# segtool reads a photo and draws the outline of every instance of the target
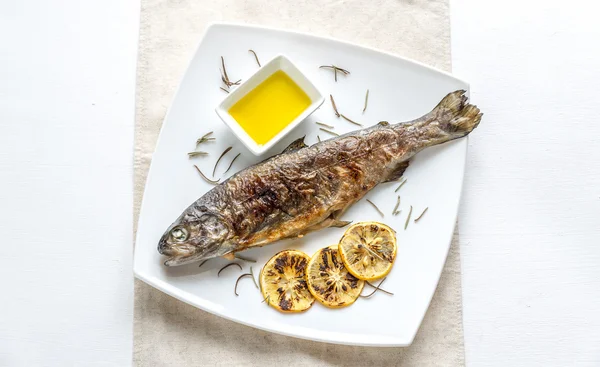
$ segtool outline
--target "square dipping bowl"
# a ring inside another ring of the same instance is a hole
[[[216,108],[216,113],[246,147],[254,154],[258,156],[263,154],[290,132],[318,108],[324,103],[324,97],[315,86],[289,59],[282,55],[279,55],[260,68],[255,73],[239,86],[230,92],[227,96]],[[311,104],[291,122],[276,135],[264,144],[259,144],[255,142],[228,111],[242,98],[273,74],[280,70],[286,73],[300,88],[310,98]]]

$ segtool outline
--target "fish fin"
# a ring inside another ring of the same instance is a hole
[[[383,126],[388,126],[390,125],[388,121],[381,121],[376,125]]]
[[[406,161],[399,163],[396,167],[390,174],[386,180],[383,182],[389,182],[398,180],[403,174],[408,167],[409,165],[409,161]]]
[[[284,154],[294,152],[303,148],[307,147],[307,146],[304,141],[305,137],[305,136],[302,137],[294,141],[287,147],[283,150],[281,154]]]
[[[440,122],[442,128],[456,138],[464,136],[468,134],[477,127],[480,122],[483,115],[477,107],[468,103],[467,104],[466,90],[458,90],[445,96],[432,112],[445,117]]]
[[[333,220],[330,225],[330,227],[334,227],[341,228],[346,226],[352,223],[352,221],[345,221],[337,220]]]
[[[280,153],[266,158],[255,165],[255,166],[273,159],[283,154],[291,153],[306,147],[309,146],[304,143],[305,136],[299,138],[294,141]]]
[[[439,109],[443,108],[455,113],[461,110],[464,106],[468,98],[464,94],[467,92],[464,90],[457,90],[446,95],[438,104],[434,109]]]
[[[336,219],[332,216],[330,216],[318,223],[301,231],[301,232],[293,237],[299,236],[303,236],[308,233],[312,232],[331,227],[335,227],[339,228],[344,227],[351,223],[351,221],[343,221]]]

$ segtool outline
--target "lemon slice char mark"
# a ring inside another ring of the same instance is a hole
[[[263,296],[268,304],[272,307],[283,312],[299,312],[304,311],[311,307],[314,302],[314,298],[308,290],[305,277],[307,265],[310,259],[308,255],[300,251],[294,250],[284,250],[273,256],[265,265],[261,271],[260,278],[260,286]]]
[[[339,250],[345,266],[351,274],[360,279],[369,281],[381,278],[388,274],[393,266],[397,251],[397,246],[395,233],[393,229],[384,224],[376,222],[362,222],[353,225],[347,229],[339,243]]]
[[[319,302],[328,307],[335,308],[345,307],[354,303],[360,294],[364,286],[364,281],[358,279],[348,272],[343,263],[336,244],[322,249],[313,255],[307,267],[307,277],[308,289]]]

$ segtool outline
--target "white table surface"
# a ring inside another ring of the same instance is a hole
[[[600,116],[600,24],[597,18],[600,10],[584,6],[584,1],[507,1],[453,0],[452,5],[453,72],[471,82],[472,98],[486,114],[479,129],[470,139],[467,170],[460,213],[465,343],[467,365],[475,366],[600,366]]]
[[[139,9],[135,1],[112,0],[94,1],[66,1],[0,0],[0,240],[0,366],[125,366],[131,363],[133,295],[132,262],[132,168],[135,71]]]
[[[597,20],[598,9],[585,8],[583,2],[531,1],[484,2],[475,0],[451,1],[454,72],[472,83],[472,99],[487,115],[471,141],[460,217],[466,354],[468,366],[600,366],[600,119],[600,27]],[[106,0],[101,2],[20,0],[0,2],[0,232],[3,241],[0,271],[0,366],[128,365],[131,359],[132,327],[131,229],[133,118],[135,67],[139,3],[135,1]]]

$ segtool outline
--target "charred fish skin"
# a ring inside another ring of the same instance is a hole
[[[167,230],[159,242],[158,250],[162,254],[170,256],[165,265],[177,265],[229,254],[256,246],[261,246],[286,238],[301,236],[306,233],[328,227],[346,225],[339,220],[344,211],[380,183],[398,179],[407,167],[409,159],[423,149],[466,136],[480,123],[482,115],[476,106],[468,104],[464,91],[460,90],[449,94],[429,113],[415,120],[392,125],[386,122],[324,141],[308,147],[301,138],[294,142],[282,153],[241,171],[214,188],[187,208]]]

